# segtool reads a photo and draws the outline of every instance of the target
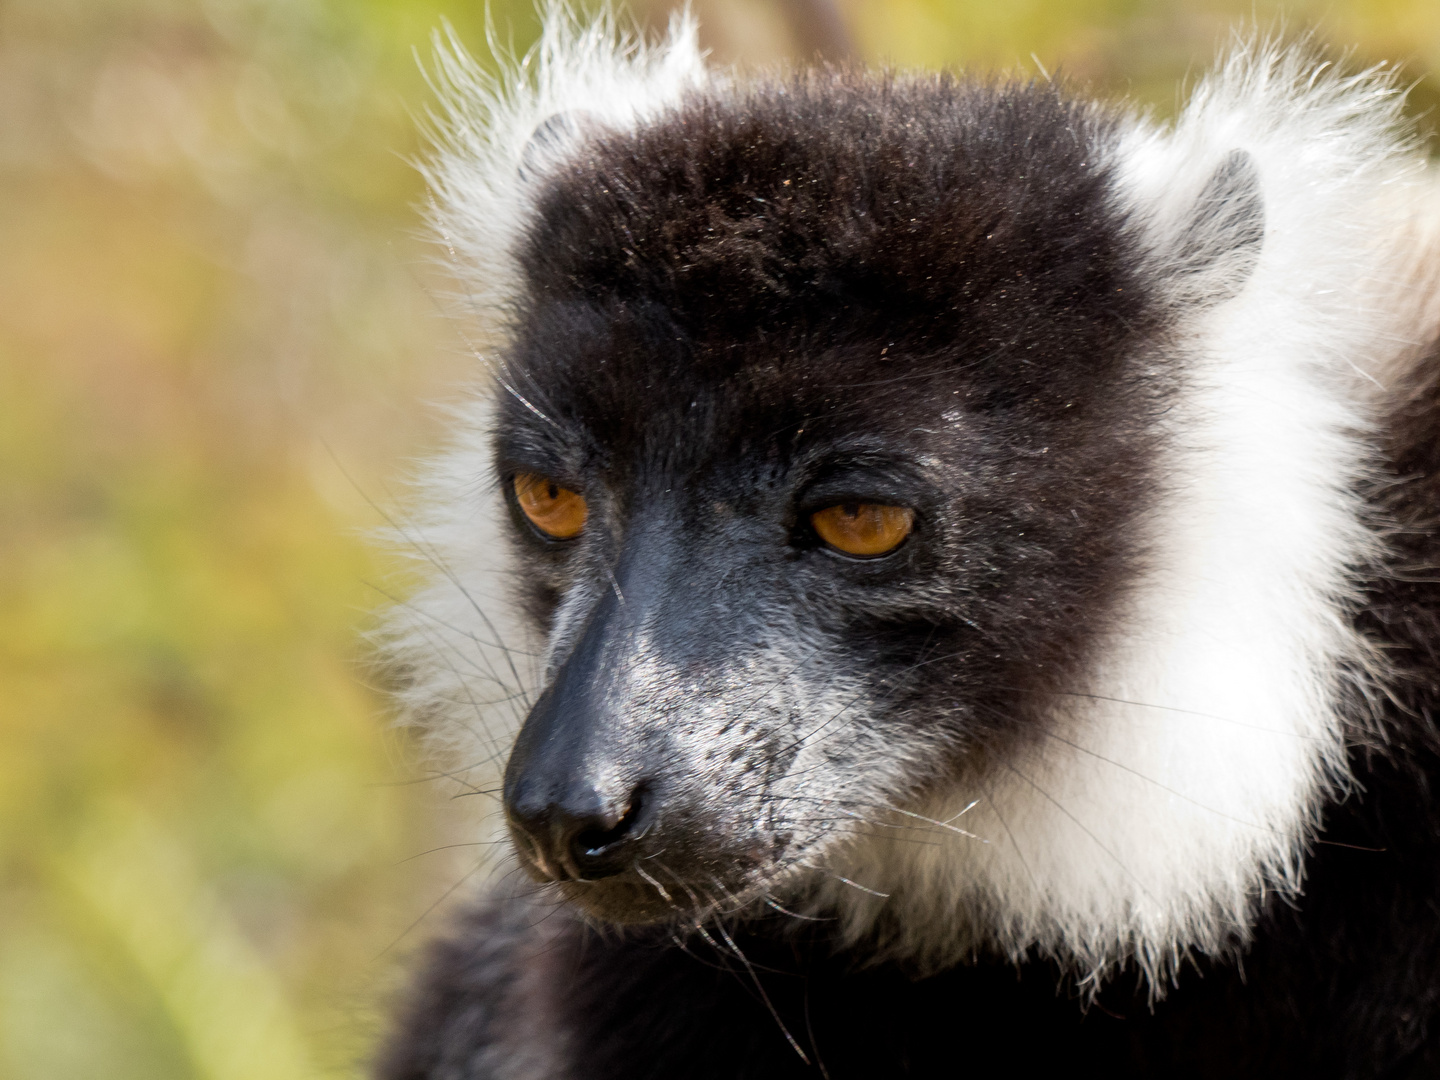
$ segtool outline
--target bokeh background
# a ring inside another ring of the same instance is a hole
[[[475,375],[462,338],[433,299],[447,288],[418,224],[417,122],[431,96],[422,75],[432,30],[447,18],[480,58],[488,57],[482,3],[453,0],[0,0],[0,1077],[4,1080],[282,1080],[361,1076],[400,970],[476,862],[466,812],[432,783],[410,737],[394,728],[364,636],[387,595],[406,588],[400,560],[366,537],[402,499],[406,466],[441,437],[435,409]],[[1135,96],[1166,114],[1238,20],[1273,26],[1282,11],[1263,0],[695,0],[715,61],[763,66],[803,57],[1060,72],[1105,94]],[[1440,4],[1433,0],[1295,0],[1283,9],[1284,26],[1353,50],[1351,63],[1396,62],[1423,127],[1440,99]],[[530,0],[490,0],[497,39],[522,52],[538,31]],[[636,0],[629,13],[644,26],[663,25],[669,4]]]

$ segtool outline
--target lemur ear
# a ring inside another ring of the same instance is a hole
[[[517,169],[518,176],[522,183],[532,183],[544,175],[565,151],[577,143],[586,132],[595,130],[599,125],[596,115],[586,110],[567,110],[553,114],[537,125],[520,154]]]
[[[1260,255],[1265,229],[1265,210],[1258,169],[1253,157],[1246,150],[1232,150],[1206,181],[1173,248],[1172,276],[1183,298],[1193,303],[1215,304],[1239,294],[1253,272]]]

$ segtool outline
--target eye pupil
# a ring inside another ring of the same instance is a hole
[[[516,500],[522,512],[533,527],[548,538],[562,540],[574,538],[582,531],[588,516],[588,508],[584,498],[576,492],[563,487],[551,478],[531,473],[517,473],[512,480]]]

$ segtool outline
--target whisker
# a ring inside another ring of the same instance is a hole
[[[791,677],[811,660],[822,652],[818,648],[813,650],[803,658],[788,671],[776,677],[757,695],[742,706],[734,718],[737,722],[746,719],[751,709]]]
[[[399,866],[429,854],[452,849],[481,846],[490,846],[507,842],[504,838],[493,840],[456,843],[437,846],[401,859],[391,865]]]
[[[1167,792],[1188,803],[1224,819],[1255,829],[1277,835],[1287,835],[1283,831],[1233,816],[1196,800],[1173,788],[1129,766],[1080,745],[1055,733],[1046,731],[1045,735],[1090,756],[1128,773]]]
[[[990,688],[1008,692],[1040,694],[1055,696],[1072,697],[1105,702],[1211,720],[1249,729],[1310,742],[1324,743],[1328,741],[1322,738],[1251,723],[1218,714],[1104,695],[1074,691],[1065,691],[997,686]]]
[[[803,1002],[803,1011],[806,1027],[807,1036],[816,1059],[815,1064],[821,1075],[821,1080],[831,1080],[828,1070],[820,1054],[811,1019],[810,1006],[809,982],[807,978],[804,991]]]
[[[478,721],[484,729],[483,740],[489,744],[492,759],[500,756],[506,752],[492,730],[486,714],[472,693],[469,682],[450,662],[448,650],[438,647],[435,652],[442,660],[463,690],[466,698]],[[480,739],[479,735],[466,723],[465,728]]]
[[[870,804],[882,809],[921,821],[931,826],[941,828],[967,838],[976,840],[989,845],[989,841],[975,834],[943,821],[887,804]],[[974,806],[973,801],[966,810]],[[879,822],[873,824],[885,824]]]
[[[536,406],[501,376],[497,373],[495,377],[502,387],[528,410],[543,421],[557,430],[562,430],[557,422]]]
[[[488,860],[481,860],[449,887],[403,930],[379,953],[374,958],[374,962],[382,959],[422,923],[448,898],[486,865]]]
[[[1120,857],[1101,841],[1097,835],[1056,799],[1009,763],[1005,763],[1006,768],[1028,784],[1039,794],[1053,805],[1091,838],[1096,845],[1115,862],[1118,866],[1156,906],[1160,907],[1159,903],[1142,881],[1132,872]]]
[[[994,814],[1004,830],[1033,887],[1039,889],[1038,882],[1014,834],[1000,811],[998,802],[990,791],[982,783],[981,788]]]
[[[863,893],[883,899],[889,899],[891,894],[867,887],[856,882],[827,868],[803,862],[797,860],[795,864],[827,875]]]
[[[633,861],[633,866],[637,873],[641,877],[654,888],[660,897],[674,909],[679,910],[668,891],[654,878],[641,867],[638,859]]]
[[[430,544],[417,537],[378,504],[352,477],[326,442],[327,451],[336,465],[362,498],[387,524],[391,529],[425,557],[461,594],[484,623],[496,640],[495,644],[505,657],[518,688],[523,689],[524,682],[514,664],[510,649],[503,642],[503,638],[487,614],[456,575]],[[504,684],[496,674],[496,683]]]
[[[435,552],[432,544],[422,541],[377,508],[396,532],[429,560],[460,594],[483,622],[495,641],[492,647],[500,651],[515,682],[516,690],[524,696],[524,681],[515,665],[513,650],[503,642],[503,637],[483,607],[445,561]],[[494,669],[487,654],[482,651],[481,655],[491,668],[492,676],[499,685],[504,686],[504,682]],[[523,699],[527,712],[530,705],[527,695]]]
[[[804,915],[790,910],[778,903],[768,892],[763,898],[763,902],[769,907],[782,914],[798,920],[813,922],[831,922],[836,921],[834,917],[824,917]]]
[[[410,601],[397,596],[383,587],[363,577],[360,582],[368,588],[377,593],[393,606],[404,608],[462,637],[483,648],[498,649],[510,648],[517,655],[534,658],[541,654],[506,646],[499,641],[491,642],[479,637],[473,632],[457,626],[422,608]]]
[[[766,1007],[792,1049],[807,1067],[811,1064],[810,1058],[800,1046],[784,1023],[750,962],[724,927],[717,922],[716,928],[733,950],[747,970]]]

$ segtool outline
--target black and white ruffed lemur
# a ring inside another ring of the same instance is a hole
[[[508,78],[493,83],[455,49],[442,53],[441,149],[430,168],[436,226],[485,331],[488,374],[406,528],[431,577],[391,624],[408,713],[439,732],[477,787],[495,789],[514,855],[431,951],[376,1068],[382,1080],[542,1080],[1084,1076],[1327,1078],[1440,1076],[1440,258],[1440,195],[1399,117],[1401,96],[1383,74],[1340,75],[1304,49],[1240,43],[1170,125],[1039,82],[820,68],[750,78],[706,69],[687,18],[651,47],[553,9],[538,50]]]

